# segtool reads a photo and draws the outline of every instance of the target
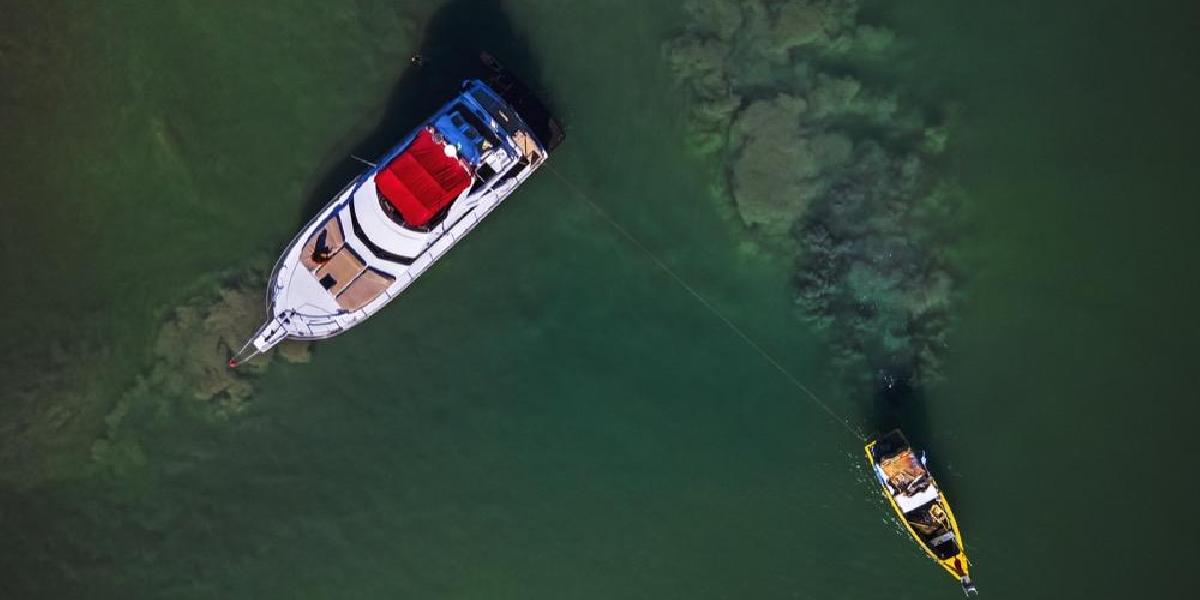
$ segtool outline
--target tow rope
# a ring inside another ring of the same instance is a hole
[[[544,165],[579,198],[587,204],[605,221],[622,236],[643,252],[657,267],[669,276],[672,280],[712,314],[748,346],[758,354],[806,397],[860,442],[866,442],[867,437],[781,364],[772,354],[729,318],[627,229],[618,222],[586,193],[549,164]]]

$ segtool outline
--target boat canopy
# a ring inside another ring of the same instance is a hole
[[[918,491],[928,483],[927,471],[911,449],[905,449],[899,453],[893,456],[885,458],[879,461],[879,465],[886,477],[889,484],[900,493],[910,493]]]
[[[897,454],[880,460],[876,467],[889,487],[896,502],[905,514],[939,498],[939,491],[927,470],[911,448],[906,448]]]
[[[428,128],[422,128],[406,149],[397,156],[375,175],[375,183],[379,192],[401,215],[407,224],[418,227],[426,225],[470,185],[471,175],[457,156],[457,148],[438,140]]]

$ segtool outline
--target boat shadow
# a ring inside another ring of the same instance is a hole
[[[904,384],[896,385],[876,391],[870,413],[869,429],[879,435],[899,427],[915,449],[924,450],[930,459],[928,467],[939,485],[956,508],[964,504],[960,495],[955,493],[958,478],[961,474],[951,471],[948,466],[950,458],[939,445],[934,434],[927,397],[920,389]]]
[[[397,144],[415,127],[456,94],[463,80],[483,74],[480,53],[485,51],[493,55],[509,69],[520,76],[531,89],[541,92],[540,69],[524,37],[516,28],[498,0],[450,0],[431,17],[422,35],[422,42],[412,60],[404,60],[397,80],[391,91],[380,119],[368,134],[352,144],[338,144],[333,152],[342,156],[314,184],[303,205],[299,228],[367,167],[355,157],[372,162]]]

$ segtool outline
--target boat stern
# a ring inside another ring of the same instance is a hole
[[[969,597],[978,596],[978,592],[973,582],[969,576],[965,575],[960,578],[960,582],[965,595]]]
[[[925,465],[923,453],[916,453],[899,430],[895,430],[867,442],[864,447],[866,457],[887,501],[904,527],[925,553],[960,583],[966,595],[973,596],[978,594],[969,574],[969,564],[959,526],[950,505]]]
[[[964,551],[960,546],[959,551],[956,555],[938,561],[944,569],[963,584],[965,592],[968,586],[975,587],[969,573],[969,562]]]

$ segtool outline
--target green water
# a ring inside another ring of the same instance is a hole
[[[140,430],[147,465],[118,477],[80,467],[115,400],[144,368],[163,315],[211,275],[278,252],[331,181],[352,167],[345,155],[402,135],[417,119],[424,76],[404,73],[407,57],[424,42],[433,67],[464,46],[485,44],[534,75],[569,127],[569,139],[551,164],[607,210],[838,411],[863,424],[867,402],[838,396],[821,339],[804,329],[789,300],[789,262],[753,250],[744,232],[708,194],[704,172],[681,151],[682,108],[659,58],[659,46],[683,20],[675,2],[364,2],[338,7],[266,2],[235,8],[194,2],[21,5],[0,23],[2,244],[10,268],[0,325],[5,333],[4,483],[0,485],[0,594],[5,597],[772,598],[958,597],[957,587],[903,536],[862,468],[859,445],[577,198],[559,177],[544,171],[404,297],[363,327],[318,346],[312,364],[271,366],[248,414],[218,425],[170,418]],[[950,147],[975,216],[963,250],[973,268],[944,383],[905,407],[959,513],[982,592],[993,597],[1116,597],[1178,591],[1198,553],[1187,479],[1198,322],[1192,233],[1200,184],[1192,164],[1200,88],[1194,11],[1178,3],[919,2],[873,8],[911,46],[894,73],[915,96],[957,101],[963,115]],[[74,372],[87,392],[52,394]],[[472,28],[471,40],[444,35],[446,25]]]

